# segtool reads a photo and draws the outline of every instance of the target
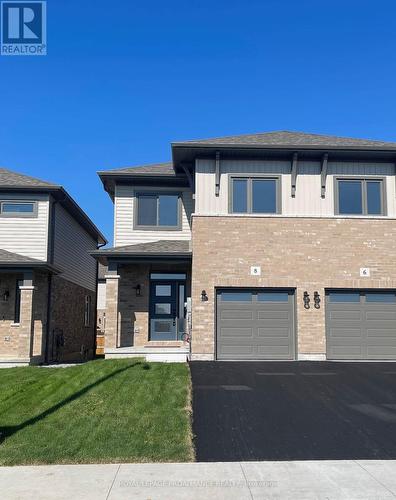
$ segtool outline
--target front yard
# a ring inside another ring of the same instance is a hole
[[[190,410],[190,379],[188,365],[182,364],[146,363],[138,359],[122,360],[100,360],[69,368],[47,368],[33,367],[0,369],[0,465],[32,464],[170,461],[190,461],[194,459],[191,435]]]

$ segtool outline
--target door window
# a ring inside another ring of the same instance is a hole
[[[171,285],[156,285],[155,290],[156,296],[160,297],[161,296],[170,296],[171,294]]]

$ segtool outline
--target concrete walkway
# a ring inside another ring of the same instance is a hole
[[[154,500],[159,499],[228,499],[242,499],[343,500],[379,500],[396,498],[396,461],[307,461],[285,462],[243,462],[221,463],[78,465],[50,466],[10,467],[0,468],[0,496],[2,500],[27,499],[93,499],[97,500],[133,498]]]

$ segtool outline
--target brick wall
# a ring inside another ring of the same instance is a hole
[[[15,359],[20,358],[26,359],[32,357],[34,362],[39,362],[43,360],[47,312],[47,282],[48,276],[44,273],[34,273],[34,290],[23,290],[23,300],[21,300],[21,321],[25,318],[29,323],[29,315],[32,319],[28,326],[25,321],[22,326],[14,324],[16,284],[17,280],[23,278],[22,274],[12,273],[0,274],[0,358],[11,358]],[[10,293],[8,301],[3,300],[4,293],[6,290]],[[26,339],[28,335],[31,339]],[[33,299],[33,305],[30,304]]]
[[[149,281],[150,269],[149,265],[132,265],[128,266],[123,266],[120,270],[121,279],[119,285],[119,341],[121,347],[132,346],[141,347],[148,343],[149,329]],[[139,283],[141,287],[141,296],[137,297],[135,288]]]
[[[149,343],[149,310],[150,272],[173,273],[186,272],[186,292],[189,296],[191,285],[190,270],[181,264],[164,264],[160,265],[146,264],[131,264],[119,266],[117,277],[111,277],[106,279],[106,312],[105,335],[105,348],[110,349],[132,346],[141,348]],[[141,288],[141,295],[137,297],[135,288],[139,284]]]
[[[95,307],[96,301],[94,292],[55,275],[52,277],[51,292],[51,311],[50,332],[48,345],[49,353],[49,360],[66,361],[83,361],[92,358],[94,354],[96,329],[95,320]],[[85,296],[91,296],[90,325],[85,327],[84,320]],[[63,346],[58,344],[61,336],[63,336]]]
[[[17,274],[1,274],[0,277],[0,357],[18,357],[18,337],[17,333],[18,331],[17,327],[10,326],[14,323],[15,305],[15,298]],[[7,302],[3,300],[3,296],[7,290],[10,294]]]
[[[215,340],[214,324],[215,312],[215,287],[226,286],[263,287],[292,287],[298,289],[296,298],[298,354],[324,354],[326,349],[325,339],[324,290],[331,287],[368,288],[396,288],[396,220],[382,219],[361,219],[262,217],[215,217],[193,216],[193,272],[192,279],[193,327],[192,352],[196,359],[213,359]],[[322,300],[320,309],[304,309],[302,297],[306,289],[313,300],[313,291],[318,291]],[[368,267],[372,270],[370,278],[360,278],[360,267]],[[250,276],[250,266],[261,266],[261,276]],[[204,302],[199,301],[202,289],[207,291],[209,300]]]

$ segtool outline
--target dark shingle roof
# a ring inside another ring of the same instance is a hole
[[[187,254],[191,253],[190,245],[190,241],[186,240],[161,240],[159,241],[141,243],[133,245],[121,246],[104,249],[93,252],[95,254],[129,254],[133,255],[152,254]]]
[[[36,187],[53,188],[57,188],[61,186],[55,184],[32,177],[14,172],[4,168],[0,168],[0,187]]]
[[[128,259],[134,260],[161,259],[165,258],[171,260],[178,259],[183,260],[190,259],[192,254],[190,246],[190,241],[182,240],[163,240],[161,241],[157,241],[125,246],[122,246],[98,250],[90,252],[92,256],[96,257],[100,263],[106,265],[109,258],[119,259],[128,261]]]
[[[391,149],[396,148],[396,142],[388,142],[364,139],[358,139],[326,135],[313,134],[300,132],[284,131],[273,131],[264,133],[230,136],[200,140],[196,140],[174,143],[173,146],[182,145],[188,146],[199,145],[205,146],[214,145],[247,146],[280,147],[310,147],[320,147],[339,148],[343,147],[350,148],[354,147],[358,148]]]
[[[42,263],[42,261],[25,256],[2,249],[0,249],[0,264],[4,263],[9,264],[33,263],[32,264]]]
[[[122,174],[145,175],[167,175],[174,176],[176,175],[173,166],[173,162],[168,162],[164,163],[160,163],[143,165],[115,169],[99,172],[99,174],[103,173],[108,175],[117,174]]]

